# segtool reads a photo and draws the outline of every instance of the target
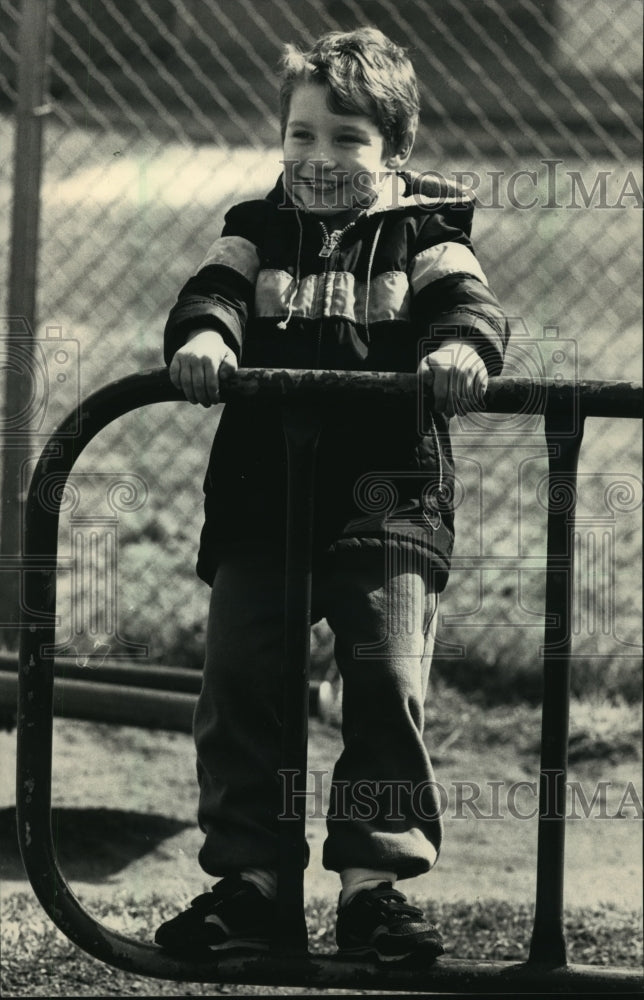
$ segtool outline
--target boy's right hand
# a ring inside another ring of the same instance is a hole
[[[220,402],[220,374],[230,371],[235,371],[238,366],[235,354],[225,343],[220,333],[211,329],[202,329],[191,332],[186,344],[175,353],[169,368],[169,374],[172,384],[184,393],[187,400],[193,404],[200,404],[206,407]]]

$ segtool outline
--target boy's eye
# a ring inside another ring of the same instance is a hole
[[[302,129],[296,129],[291,132],[293,138],[302,140],[311,138],[311,134],[309,131]]]
[[[338,135],[338,141],[344,144],[359,144],[363,141],[360,136],[349,133]]]

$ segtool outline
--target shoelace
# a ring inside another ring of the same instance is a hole
[[[227,883],[222,889],[221,885],[212,887],[218,891],[216,895],[211,891],[199,895],[192,900],[190,906],[198,910],[207,910],[215,907],[227,899],[229,899],[236,895],[239,891],[245,887],[247,888],[249,884],[241,884]]]
[[[385,904],[387,910],[396,916],[402,918],[414,919],[424,921],[423,911],[419,908],[412,905],[407,901],[404,895],[393,889],[380,891],[376,889],[371,892],[379,902]]]

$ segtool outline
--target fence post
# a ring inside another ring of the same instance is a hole
[[[33,395],[33,342],[35,322],[42,149],[42,118],[47,109],[44,103],[49,42],[49,20],[51,0],[22,0],[18,39],[18,92],[14,162],[11,241],[6,354],[4,361],[6,390],[3,423],[3,449],[0,539],[0,644],[13,648],[17,645],[20,588],[16,584],[20,572],[19,563],[22,552],[21,525],[21,478],[24,462],[30,457],[31,439],[27,402]]]

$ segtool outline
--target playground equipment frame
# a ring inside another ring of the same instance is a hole
[[[171,980],[326,988],[492,994],[507,992],[619,993],[641,991],[644,981],[640,970],[568,965],[563,920],[564,841],[571,637],[573,534],[578,456],[586,417],[642,418],[642,386],[627,382],[574,382],[502,378],[492,378],[484,401],[488,412],[543,413],[549,458],[549,491],[542,724],[535,914],[529,957],[526,962],[468,961],[442,957],[431,968],[392,968],[308,952],[304,910],[302,861],[305,837],[305,795],[296,819],[283,824],[278,880],[279,918],[274,949],[266,955],[180,960],[151,945],[130,939],[100,924],[82,907],[58,867],[51,829],[52,726],[54,698],[54,634],[58,521],[64,485],[82,448],[108,424],[135,408],[185,398],[171,384],[165,368],[117,380],[86,399],[51,436],[35,469],[25,509],[22,612],[18,691],[17,823],[22,859],[35,893],[53,922],[74,942],[96,958],[130,972]],[[288,457],[287,582],[285,597],[285,670],[282,766],[296,772],[295,792],[305,790],[307,753],[313,476],[319,409],[345,396],[378,395],[394,404],[417,398],[420,386],[414,374],[240,369],[224,381],[222,399],[281,400]],[[45,478],[56,478],[58,499],[42,504],[39,489]],[[562,490],[571,498],[569,503],[556,502]],[[76,438],[65,432],[70,426],[81,427]]]

